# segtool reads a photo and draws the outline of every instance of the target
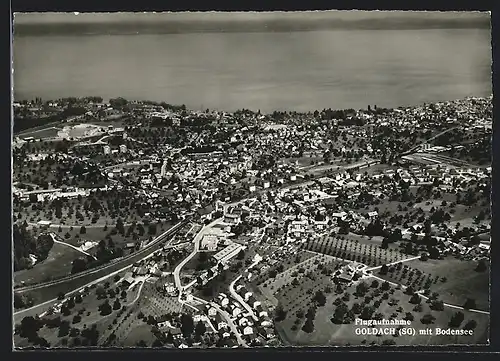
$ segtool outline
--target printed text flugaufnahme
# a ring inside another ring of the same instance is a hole
[[[355,325],[368,326],[409,326],[412,322],[408,320],[401,320],[393,319],[389,320],[385,319],[381,320],[365,320],[357,318],[356,320],[355,318]]]

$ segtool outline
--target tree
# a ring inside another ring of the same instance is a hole
[[[169,330],[166,336],[166,339],[165,340],[167,344],[173,344],[174,341],[173,336]]]
[[[73,318],[73,319],[72,323],[75,324],[81,322],[81,316],[79,315],[75,315]]]
[[[425,314],[421,319],[421,323],[424,324],[430,324],[434,322],[435,318],[432,314]]]
[[[324,306],[326,303],[326,297],[322,291],[320,290],[318,290],[315,295],[313,299],[319,306]]]
[[[450,327],[459,327],[462,322],[464,319],[464,315],[461,311],[457,311],[451,318],[449,324]]]
[[[73,274],[81,272],[87,269],[87,263],[85,259],[81,258],[77,258],[73,260],[72,265],[71,273]]]
[[[314,323],[313,319],[308,318],[304,324],[302,328],[303,331],[307,333],[312,333],[314,330]]]
[[[83,301],[82,298],[81,294],[78,293],[75,297],[74,299],[75,303],[79,304]]]
[[[283,321],[286,317],[287,313],[283,308],[284,307],[280,304],[279,303],[275,311],[275,320],[279,322],[279,321]]]
[[[74,297],[70,297],[67,301],[67,306],[70,310],[71,309],[75,307],[75,302]]]
[[[25,303],[23,297],[17,293],[15,293],[14,296],[14,308],[19,309],[19,308],[23,308],[25,307]]]
[[[388,269],[387,265],[383,264],[385,265],[382,265],[380,271],[379,270],[380,275],[387,275],[388,271]]]
[[[71,312],[68,306],[66,305],[68,304],[63,304],[61,308],[61,312],[64,316],[68,316],[72,313]]]
[[[476,303],[474,299],[468,298],[467,299],[463,307],[467,310],[470,309],[475,309],[476,307]]]
[[[245,253],[243,249],[241,250],[240,250],[237,256],[237,259],[240,260],[244,259],[245,255]]]
[[[62,292],[59,292],[57,298],[57,300],[64,300],[65,296],[66,295]]]
[[[378,288],[379,286],[379,281],[377,280],[373,280],[371,286],[373,288]]]
[[[152,345],[153,348],[158,348],[163,347],[163,342],[159,339],[155,339],[155,340]]]
[[[421,297],[417,294],[419,293],[413,293],[413,295],[411,297],[409,302],[413,304],[420,304],[421,302]]]
[[[404,320],[411,321],[415,320],[414,319],[414,317],[412,313],[410,312],[406,312]]]
[[[96,293],[97,299],[102,299],[107,297],[107,295],[106,291],[102,286],[98,286],[96,289]]]
[[[143,340],[141,340],[137,343],[137,347],[147,347],[147,343]]]
[[[374,311],[372,307],[366,306],[365,306],[362,311],[360,317],[360,318],[364,320],[368,320],[371,319],[372,316]]]
[[[80,332],[81,331],[77,328],[71,328],[70,332],[69,333],[70,337],[75,337],[79,336]]]
[[[70,331],[70,325],[68,321],[61,321],[59,328],[58,337],[63,337],[68,335]]]
[[[195,328],[194,322],[192,316],[188,314],[182,314],[180,318],[181,324],[181,331],[185,337],[186,337],[190,336],[193,332]]]
[[[198,336],[202,336],[204,335],[206,331],[206,327],[204,322],[200,321],[196,324],[195,333]]]
[[[382,284],[381,289],[383,291],[388,291],[390,288],[390,284],[386,281],[385,280]]]
[[[19,333],[21,337],[26,338],[33,338],[37,336],[38,329],[39,330],[42,326],[42,325],[40,321],[31,316],[27,316],[22,319],[19,329]]]
[[[121,306],[120,302],[118,298],[116,298],[113,305],[113,310],[118,310],[122,307]]]
[[[85,226],[82,225],[80,229],[80,234],[86,234],[86,230]]]
[[[431,303],[430,308],[433,310],[439,311],[443,311],[444,309],[444,304],[442,300],[433,300]]]
[[[469,321],[465,324],[463,328],[467,330],[472,330],[476,328],[477,324],[478,323],[474,320],[471,320]]]
[[[481,259],[483,260],[480,260],[475,270],[477,272],[482,272],[486,271],[487,268],[485,260]]]
[[[99,306],[100,315],[103,316],[104,316],[108,315],[112,313],[112,309],[111,305],[110,305],[108,300],[107,299],[104,303]]]
[[[357,302],[353,304],[352,309],[351,309],[354,314],[360,314],[362,311],[362,309],[359,303],[358,304]]]
[[[356,295],[360,296],[364,296],[368,290],[368,288],[367,284],[363,281],[357,285],[356,288]]]

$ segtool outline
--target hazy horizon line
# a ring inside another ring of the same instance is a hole
[[[204,33],[230,33],[253,32],[285,32],[331,30],[404,30],[449,29],[476,29],[491,30],[490,21],[475,21],[419,22],[371,22],[364,21],[348,22],[309,22],[295,23],[281,22],[239,23],[231,22],[201,23],[181,22],[157,23],[119,23],[111,24],[107,23],[79,24],[70,23],[52,24],[21,24],[14,27],[13,36],[80,35],[122,35],[145,34],[173,34]]]

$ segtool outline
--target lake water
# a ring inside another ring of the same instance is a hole
[[[14,38],[14,95],[16,100],[36,98],[53,99],[69,96],[99,95],[106,99],[121,96],[129,99],[165,101],[172,104],[183,104],[194,109],[215,109],[231,111],[244,108],[269,112],[276,110],[290,110],[305,111],[327,108],[366,108],[368,104],[386,107],[413,105],[425,102],[456,99],[468,96],[487,96],[491,94],[491,68],[490,31],[482,29],[433,29],[429,30],[340,30],[280,33],[204,33],[149,35],[41,36],[22,36]]]

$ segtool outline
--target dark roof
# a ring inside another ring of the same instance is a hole
[[[199,215],[203,215],[210,214],[214,209],[212,205],[210,205],[204,208],[201,208],[197,211]]]

